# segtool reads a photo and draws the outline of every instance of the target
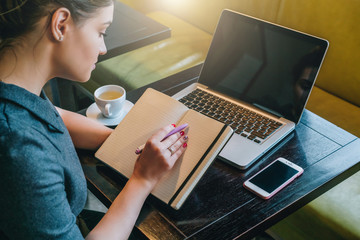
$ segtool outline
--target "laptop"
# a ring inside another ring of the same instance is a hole
[[[328,48],[328,41],[323,39],[261,20],[229,10],[223,10],[217,26],[197,83],[193,84],[172,96],[188,107],[227,124],[234,129],[234,133],[217,157],[241,169],[246,169],[285,137],[293,131],[301,116]]]

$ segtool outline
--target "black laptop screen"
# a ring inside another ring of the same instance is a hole
[[[297,123],[300,118],[328,46],[327,41],[262,21],[230,11],[224,10],[216,30],[205,62],[200,77],[199,82],[214,90],[244,101],[264,110],[269,111],[278,116],[282,116]]]

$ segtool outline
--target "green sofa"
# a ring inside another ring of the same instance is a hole
[[[123,86],[129,91],[158,80],[203,62],[205,58],[216,24],[222,10],[227,8],[327,39],[331,44],[316,83],[306,107],[311,111],[360,138],[360,68],[356,67],[360,64],[360,33],[358,25],[360,21],[360,0],[354,0],[248,0],[121,0],[123,2],[172,29],[172,34],[170,38],[105,61],[99,64],[93,73],[90,81],[83,86],[92,92],[99,86],[110,83],[115,83]],[[280,239],[360,239],[360,171],[352,176],[268,230],[271,235]]]

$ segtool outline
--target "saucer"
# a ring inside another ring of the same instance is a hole
[[[86,115],[87,117],[95,120],[107,126],[113,126],[118,125],[121,121],[134,105],[134,104],[127,100],[126,100],[124,104],[123,108],[120,115],[118,117],[114,118],[107,118],[103,116],[100,110],[97,106],[96,103],[91,104],[86,111]]]

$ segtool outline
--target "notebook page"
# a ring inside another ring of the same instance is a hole
[[[224,124],[209,118],[193,110],[189,110],[184,116],[178,124],[189,123],[188,132],[189,139],[187,149],[184,154],[175,164],[171,172],[164,177],[156,186],[152,193],[152,194],[166,202],[169,202],[170,200],[182,184],[192,171],[222,129]]]
[[[131,110],[116,128],[96,153],[95,156],[99,159],[113,168],[128,178],[132,175],[135,162],[138,156],[135,153],[136,148],[144,144],[146,140],[161,128],[166,125],[174,123],[177,123],[188,109],[176,100],[164,94],[152,89],[147,89],[143,96],[139,99]]]

